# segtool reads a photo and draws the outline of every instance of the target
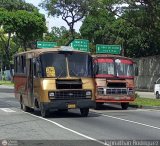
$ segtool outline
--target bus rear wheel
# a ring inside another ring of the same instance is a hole
[[[20,106],[22,110],[26,112],[30,112],[31,111],[31,107],[30,109],[27,105],[26,107],[23,101],[23,98],[21,96],[20,102]]]
[[[129,105],[128,101],[127,103],[121,103],[121,106],[123,110],[127,110]]]
[[[89,108],[80,108],[81,116],[83,117],[87,117],[89,113]]]

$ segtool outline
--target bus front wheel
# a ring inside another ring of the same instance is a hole
[[[83,117],[87,117],[89,113],[89,108],[81,108],[80,110],[82,118]]]
[[[41,116],[45,118],[48,117],[49,117],[50,113],[49,110],[45,109],[43,105],[42,104],[40,108],[41,114]]]

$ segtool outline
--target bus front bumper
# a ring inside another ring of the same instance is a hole
[[[68,109],[83,108],[95,108],[96,104],[94,103],[96,102],[90,99],[82,99],[80,100],[75,100],[77,101],[73,100],[52,100],[51,102],[47,102],[46,104],[46,102],[42,102],[40,103],[42,107],[46,110],[55,111],[55,110]]]

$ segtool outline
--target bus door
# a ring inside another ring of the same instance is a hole
[[[33,107],[33,59],[31,58],[27,60],[27,68],[28,66],[27,75],[27,87],[28,91],[27,89],[28,102],[29,106]]]

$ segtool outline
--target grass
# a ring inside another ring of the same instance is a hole
[[[4,81],[0,80],[0,85],[4,85],[13,86],[14,84],[10,81],[6,81],[2,80]]]
[[[132,105],[136,105],[140,107],[145,106],[160,106],[160,99],[155,99],[145,98],[137,97],[134,102],[130,103]]]

